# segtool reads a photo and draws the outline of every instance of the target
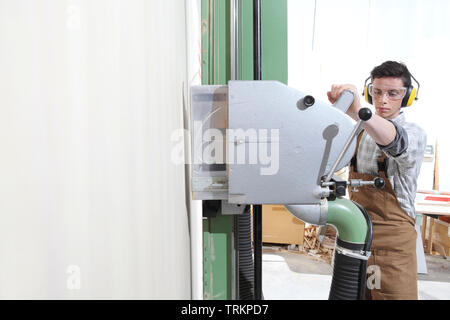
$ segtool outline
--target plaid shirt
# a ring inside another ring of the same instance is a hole
[[[382,151],[387,155],[387,175],[393,187],[396,196],[402,209],[415,220],[415,200],[417,189],[417,181],[424,156],[427,139],[425,131],[416,124],[406,122],[404,113],[402,111],[397,117],[390,121],[394,124],[397,130],[397,135],[394,141],[389,145],[384,147],[379,145],[364,131],[357,154],[357,172],[367,174],[378,175],[378,169],[377,160],[380,156]]]

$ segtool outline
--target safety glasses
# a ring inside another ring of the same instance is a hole
[[[386,93],[389,100],[400,100],[404,98],[406,94],[407,90],[408,89],[404,87],[390,88],[385,88],[377,87],[372,84],[369,84],[368,90],[370,95],[375,98],[383,98]]]

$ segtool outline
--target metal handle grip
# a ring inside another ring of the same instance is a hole
[[[343,149],[339,155],[337,159],[333,165],[325,181],[325,182],[329,182],[334,174],[337,167],[350,146],[353,140],[364,122],[370,120],[371,116],[372,118],[372,113],[370,109],[366,108],[363,108],[359,110],[358,116],[360,120],[357,123],[349,137],[346,142]]]

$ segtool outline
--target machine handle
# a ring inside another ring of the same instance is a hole
[[[364,122],[370,120],[372,116],[372,111],[368,108],[361,108],[358,113],[359,120]]]
[[[374,179],[373,183],[375,188],[378,189],[383,189],[385,186],[385,180],[382,178],[378,177]]]
[[[341,95],[336,101],[333,106],[334,107],[340,110],[344,113],[346,113],[349,107],[350,107],[354,100],[354,96],[353,92],[349,90],[345,90]]]
[[[339,155],[337,159],[333,165],[328,175],[325,180],[325,183],[330,182],[334,174],[337,167],[350,146],[353,140],[364,122],[370,120],[372,116],[372,113],[370,109],[366,108],[361,108],[358,113],[359,120],[354,128],[343,149]]]
[[[348,185],[353,188],[355,189],[360,187],[369,186],[375,187],[376,189],[380,189],[384,188],[386,184],[384,179],[380,177],[376,177],[373,181],[365,181],[358,179],[353,179],[349,181]]]

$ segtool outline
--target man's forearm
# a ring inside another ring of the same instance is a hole
[[[363,123],[363,128],[375,141],[377,143],[382,146],[386,146],[393,142],[396,136],[396,130],[394,125],[389,121],[379,116],[374,114],[370,120]],[[353,118],[355,121],[359,121],[358,115],[353,113],[348,115]]]

